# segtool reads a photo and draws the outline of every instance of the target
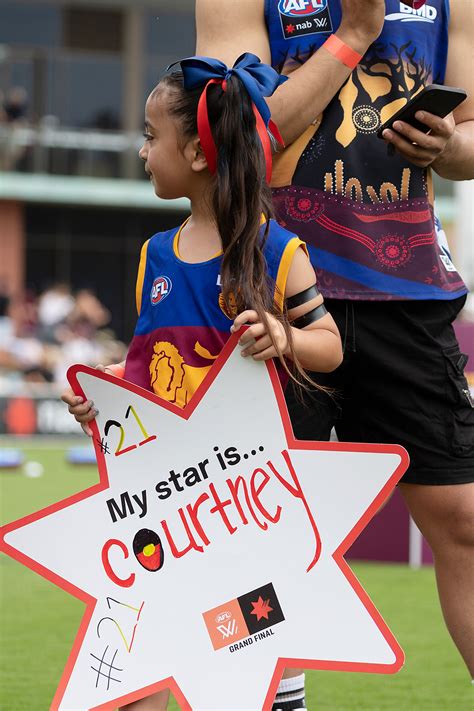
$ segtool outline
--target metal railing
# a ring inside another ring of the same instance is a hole
[[[137,153],[144,139],[139,134],[113,131],[76,129],[52,125],[50,121],[44,119],[38,127],[33,126],[12,124],[0,124],[0,171],[9,171],[58,175],[124,178],[138,178],[143,175]]]

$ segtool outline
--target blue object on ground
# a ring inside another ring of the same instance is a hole
[[[66,459],[68,463],[75,464],[96,464],[96,460],[95,451],[93,447],[89,446],[77,446],[68,449],[66,453]]]
[[[16,468],[22,465],[24,461],[24,456],[22,452],[17,449],[13,449],[5,448],[0,451],[0,468]]]

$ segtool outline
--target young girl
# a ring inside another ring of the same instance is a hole
[[[165,199],[189,197],[192,215],[178,228],[153,236],[142,248],[137,284],[138,323],[125,363],[105,368],[184,408],[190,400],[232,332],[238,332],[243,324],[251,324],[240,337],[241,355],[259,360],[278,358],[283,376],[306,380],[305,370],[327,372],[336,368],[343,358],[339,332],[317,289],[316,278],[303,243],[272,220],[271,195],[267,180],[271,161],[268,133],[269,113],[264,99],[283,81],[275,71],[247,53],[230,70],[216,59],[194,58],[181,61],[181,71],[166,75],[151,93],[146,103],[144,144],[139,153],[157,195]],[[93,404],[68,391],[61,396],[86,433],[92,434],[88,423],[98,414]],[[126,707],[143,711],[165,709],[168,694],[163,692]]]

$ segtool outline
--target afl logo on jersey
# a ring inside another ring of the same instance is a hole
[[[171,291],[172,287],[172,282],[168,277],[164,276],[160,276],[155,279],[153,283],[150,296],[152,305],[156,305],[163,301],[167,297]]]
[[[327,6],[328,0],[280,0],[278,8],[280,12],[288,17],[299,18],[299,17],[313,15],[322,12]]]
[[[283,37],[287,40],[292,40],[301,36],[332,32],[332,23],[328,4],[328,0],[279,0],[278,7],[282,29]]]

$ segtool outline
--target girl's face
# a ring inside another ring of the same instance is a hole
[[[173,199],[181,197],[189,197],[189,191],[193,175],[190,158],[190,142],[183,145],[179,131],[179,124],[167,111],[168,93],[166,89],[148,98],[145,109],[145,121],[144,144],[139,152],[139,156],[145,163],[145,171],[149,176],[157,195],[164,199]]]

